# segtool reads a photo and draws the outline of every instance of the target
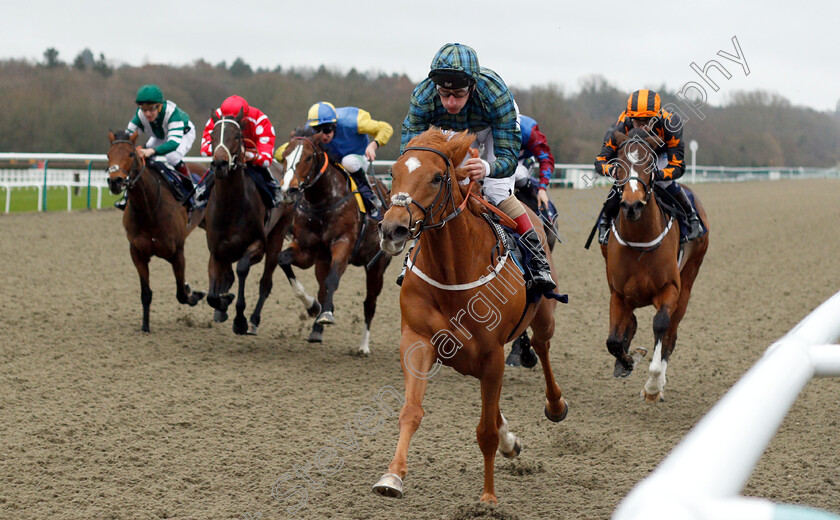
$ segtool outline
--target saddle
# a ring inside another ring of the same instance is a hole
[[[684,211],[667,191],[657,185],[654,185],[654,195],[658,204],[665,214],[676,219],[679,224],[680,232],[680,244],[685,243],[685,238],[688,234],[689,230],[687,226]],[[696,213],[697,210],[694,194],[685,189],[684,191]],[[703,231],[700,236],[704,235],[709,231],[702,219],[700,221]]]
[[[200,178],[197,174],[191,173],[191,177],[189,180],[181,174],[172,169],[166,164],[162,162],[153,160],[147,160],[146,165],[149,168],[159,173],[165,183],[172,193],[175,198],[185,204],[188,210],[191,210],[195,204],[191,195],[193,192],[193,187],[200,182]],[[190,200],[186,202],[188,196]]]

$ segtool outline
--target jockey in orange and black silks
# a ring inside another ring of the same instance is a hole
[[[621,113],[617,121],[605,134],[602,149],[595,161],[596,172],[601,175],[614,177],[615,160],[618,155],[618,147],[613,136],[616,131],[626,134],[634,128],[641,128],[650,136],[654,138],[656,145],[652,151],[656,154],[656,184],[667,191],[681,207],[685,214],[686,224],[689,231],[686,240],[692,240],[702,235],[703,229],[697,214],[681,186],[676,181],[685,173],[684,149],[685,145],[682,137],[683,123],[678,114],[662,109],[660,96],[652,90],[644,89],[634,92],[628,99],[626,109]],[[613,185],[598,223],[600,244],[606,244],[611,221],[617,216],[621,197],[619,186]]]

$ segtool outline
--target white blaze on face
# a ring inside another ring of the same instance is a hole
[[[296,168],[302,155],[303,147],[304,146],[300,145],[293,149],[291,153],[286,158],[286,167],[281,188],[283,192],[288,192],[292,178],[294,178]]]
[[[421,166],[421,164],[420,160],[415,157],[410,157],[406,160],[405,164],[407,168],[409,173],[410,173],[416,169]]]
[[[627,154],[627,158],[631,165],[631,171],[634,170],[632,166],[640,162],[641,158],[640,159],[638,150],[634,150]],[[628,184],[630,189],[635,192],[639,190],[639,183],[635,179],[631,179]]]

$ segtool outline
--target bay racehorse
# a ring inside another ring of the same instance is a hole
[[[262,308],[272,288],[272,277],[291,213],[291,207],[282,207],[269,210],[263,201],[256,185],[246,172],[245,150],[254,147],[243,138],[241,127],[243,116],[241,109],[236,117],[226,116],[220,118],[214,113],[210,116],[215,124],[211,134],[213,154],[211,164],[215,182],[208,198],[205,227],[210,255],[208,267],[209,278],[208,303],[215,309],[214,320],[221,323],[227,319],[227,308],[235,297],[227,292],[235,281],[231,265],[236,262],[236,274],[239,282],[233,330],[236,334],[256,334],[260,322]],[[245,317],[245,282],[251,266],[259,263],[265,253],[266,259],[263,273],[259,286],[259,299],[250,319],[250,327]]]
[[[369,355],[370,326],[376,310],[376,301],[382,289],[384,272],[390,261],[390,256],[380,254],[378,237],[375,222],[362,214],[356,196],[349,183],[349,177],[329,160],[322,141],[323,135],[310,128],[302,128],[293,132],[282,159],[285,169],[282,184],[283,196],[296,208],[291,228],[292,241],[281,254],[279,262],[296,294],[305,305],[310,315],[316,317],[308,341],[321,342],[324,325],[335,323],[333,298],[346,267],[350,264],[366,268],[366,294],[363,306],[365,326],[357,352],[361,355]],[[306,293],[292,271],[292,266],[306,269],[314,265],[319,287],[317,302]],[[388,204],[387,190],[378,179],[373,185]]]
[[[676,343],[678,326],[685,313],[691,290],[708,247],[709,233],[685,244],[684,250],[680,251],[680,230],[675,218],[663,211],[662,204],[654,194],[655,140],[640,128],[626,134],[616,132],[614,136],[619,151],[616,181],[622,186],[619,218],[613,223],[609,242],[601,247],[606,263],[607,282],[611,293],[609,310],[610,322],[607,349],[615,358],[614,377],[626,377],[647,353],[646,347],[630,352],[630,344],[638,327],[634,309],[651,305],[657,309],[653,320],[654,352],[650,361],[648,377],[640,396],[649,402],[663,401],[667,365]],[[694,195],[697,211],[706,230],[710,228],[703,206]]]
[[[549,360],[549,342],[554,332],[555,301],[537,296],[534,304],[528,301],[523,276],[492,228],[481,215],[481,207],[468,197],[465,171],[459,168],[475,138],[465,132],[452,135],[433,128],[411,140],[401,157],[393,164],[392,203],[380,226],[381,247],[388,255],[400,254],[409,239],[418,239],[400,293],[401,323],[400,357],[405,384],[405,402],[399,417],[399,438],[395,455],[386,473],[374,486],[374,491],[384,496],[401,497],[407,469],[407,454],[410,441],[424,414],[422,402],[429,380],[443,364],[480,380],[482,409],[477,429],[477,441],[484,458],[484,482],[481,500],[495,502],[494,464],[496,448],[506,457],[516,457],[522,448],[519,439],[511,433],[499,407],[504,368],[504,346],[530,325],[533,331],[533,344],[542,365],[546,386],[545,415],[554,422],[564,419],[569,407],[555,381]],[[548,249],[543,247],[549,262],[553,264]],[[530,220],[537,223],[537,217],[529,211]]]
[[[204,209],[196,210],[189,214],[182,202],[177,200],[161,175],[155,169],[147,168],[144,158],[138,155],[136,143],[138,132],[132,134],[122,131],[116,134],[109,132],[110,147],[108,153],[108,184],[111,192],[118,195],[124,188],[127,192],[127,204],[123,214],[123,223],[130,246],[130,254],[140,278],[143,315],[141,328],[142,332],[150,332],[149,317],[152,294],[149,284],[149,262],[154,255],[171,263],[176,281],[176,297],[179,303],[194,306],[205,296],[203,292],[194,291],[184,282],[185,272],[184,246],[186,238],[199,222],[203,221]]]

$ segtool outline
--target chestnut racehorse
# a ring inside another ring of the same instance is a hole
[[[663,400],[668,360],[675,347],[678,326],[685,313],[692,287],[708,247],[709,233],[685,244],[684,250],[680,255],[680,230],[676,220],[665,213],[653,192],[655,166],[654,139],[639,128],[626,134],[616,132],[614,136],[618,146],[617,182],[622,186],[620,212],[607,245],[600,246],[606,262],[607,281],[610,289],[610,324],[607,348],[615,358],[614,377],[627,377],[648,351],[639,347],[631,354],[629,346],[638,326],[633,310],[653,304],[657,311],[653,320],[654,352],[650,362],[648,378],[640,395],[649,403]],[[695,195],[697,211],[707,231],[709,226],[703,206]]]
[[[399,439],[395,455],[386,473],[374,486],[374,491],[384,496],[401,497],[407,469],[407,454],[410,441],[424,414],[422,402],[429,380],[443,364],[480,380],[482,409],[477,429],[477,440],[484,459],[484,482],[481,500],[495,502],[494,465],[496,448],[506,457],[516,457],[522,448],[519,439],[508,430],[508,425],[499,408],[504,368],[504,346],[530,325],[533,331],[533,344],[542,365],[546,386],[545,416],[556,422],[565,418],[569,407],[554,379],[549,360],[549,342],[553,335],[555,301],[537,296],[536,303],[527,303],[524,277],[481,214],[482,208],[472,200],[467,203],[466,173],[460,167],[475,137],[465,132],[452,134],[433,128],[411,140],[402,155],[393,166],[392,206],[386,213],[380,227],[382,250],[391,255],[400,254],[409,239],[418,239],[400,293],[401,321],[400,355],[405,384],[405,402],[399,417]],[[533,212],[527,211],[533,223],[538,221]],[[550,252],[544,247],[545,254],[552,263]]]
[[[285,172],[282,183],[282,190],[289,203],[294,205],[295,211],[291,232],[293,240],[281,254],[279,262],[291,285],[311,316],[316,317],[308,341],[321,342],[324,324],[334,324],[333,297],[348,264],[366,267],[366,295],[363,305],[365,327],[357,353],[361,355],[369,355],[370,326],[375,313],[377,299],[382,289],[384,272],[390,261],[390,256],[380,254],[375,222],[361,214],[357,200],[348,182],[348,177],[329,161],[322,143],[323,136],[309,127],[294,131],[283,154]],[[319,286],[317,302],[307,294],[294,275],[291,266],[307,269],[314,264]],[[387,205],[387,191],[378,179],[373,185],[383,196]]]
[[[203,218],[205,210],[194,210],[190,216],[183,204],[176,199],[171,190],[164,185],[165,181],[156,170],[146,167],[145,160],[136,153],[138,132],[132,134],[122,131],[115,134],[109,131],[110,148],[108,152],[108,182],[110,191],[115,194],[127,189],[127,203],[123,216],[123,223],[130,246],[131,257],[140,278],[143,315],[141,328],[142,332],[150,332],[149,317],[152,294],[149,284],[149,263],[152,256],[162,258],[171,264],[176,280],[176,297],[179,303],[194,306],[204,297],[204,292],[192,291],[184,281],[185,271],[184,244],[187,236]]]
[[[260,321],[262,308],[272,288],[272,279],[290,215],[290,207],[276,208],[270,211],[270,218],[266,220],[267,209],[253,180],[247,177],[245,161],[246,141],[243,137],[240,125],[244,118],[241,110],[235,117],[210,115],[215,124],[211,134],[213,155],[211,165],[216,179],[208,200],[205,226],[210,257],[208,266],[209,280],[208,303],[216,309],[214,320],[221,323],[227,319],[227,308],[234,298],[228,291],[235,280],[230,264],[236,263],[236,272],[239,282],[233,330],[236,334],[256,334]],[[251,266],[260,262],[265,253],[266,261],[259,287],[259,300],[250,319],[250,327],[245,317],[245,282]]]

